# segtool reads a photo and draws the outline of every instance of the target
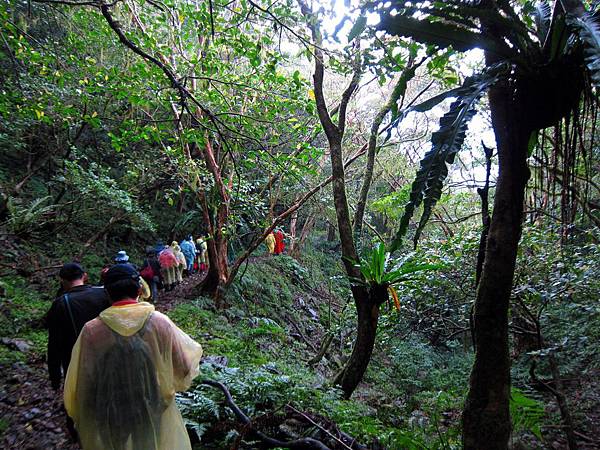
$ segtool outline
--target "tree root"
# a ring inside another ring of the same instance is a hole
[[[337,430],[337,427],[333,427],[334,433],[326,428],[331,428],[331,423],[327,421],[328,426],[324,427],[318,424],[316,420],[292,407],[290,407],[296,417],[314,427],[316,427],[323,432],[327,439],[333,442],[334,447],[330,447],[321,441],[313,438],[306,437],[284,441],[271,437],[260,431],[254,428],[252,420],[237,406],[230,392],[226,386],[220,382],[209,380],[202,380],[200,384],[210,386],[219,390],[224,394],[226,403],[236,417],[244,426],[244,430],[248,435],[261,441],[262,443],[261,448],[269,449],[272,448],[285,448],[303,450],[332,450],[335,448],[341,448],[351,450],[366,450],[366,447],[358,443],[350,436]]]

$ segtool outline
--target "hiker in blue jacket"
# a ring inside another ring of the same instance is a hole
[[[196,255],[196,247],[194,243],[191,235],[190,235],[180,243],[180,247],[181,251],[184,255],[186,260],[187,269],[187,273],[189,274],[193,273],[193,266]]]

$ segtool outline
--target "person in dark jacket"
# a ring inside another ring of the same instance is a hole
[[[59,273],[63,294],[57,297],[54,301],[45,317],[49,334],[47,359],[49,376],[52,387],[56,390],[60,387],[61,381],[67,370],[71,356],[71,351],[82,328],[89,321],[95,318],[110,305],[106,291],[101,287],[94,287],[86,284],[87,274],[79,264],[73,262],[64,264]]]

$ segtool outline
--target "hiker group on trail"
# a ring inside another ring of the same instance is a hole
[[[48,345],[48,372],[52,388],[58,391],[64,377],[64,404],[69,432],[86,450],[186,450],[191,449],[189,438],[174,400],[175,392],[187,389],[198,372],[202,348],[149,302],[158,300],[159,290],[171,291],[187,276],[208,271],[207,238],[201,237],[195,240],[190,234],[180,242],[172,241],[169,246],[160,241],[154,246],[146,248],[145,258],[140,267],[133,265],[126,250],[119,250],[110,263],[100,273],[100,286],[89,286],[87,273],[78,262],[65,263],[59,272],[60,289],[45,318],[49,334]],[[283,231],[278,228],[266,238],[269,254],[280,255],[285,248]]]
[[[284,240],[285,236],[281,228],[277,228],[270,233],[269,233],[265,239],[265,244],[267,247],[268,253],[272,255],[279,255],[283,253],[285,248]]]
[[[125,450],[142,449],[167,450],[191,449],[189,439],[174,400],[175,392],[187,389],[197,374],[202,348],[148,301],[157,301],[159,289],[172,290],[185,276],[208,269],[206,238],[201,237],[194,242],[192,236],[188,236],[179,244],[174,240],[169,247],[160,242],[146,249],[146,257],[139,271],[125,250],[119,251],[113,259],[114,264],[103,268],[100,275],[102,286],[88,286],[88,275],[81,265],[75,262],[65,263],[59,272],[60,290],[45,318],[48,333],[48,372],[52,388],[58,390],[64,377],[64,404],[67,414],[67,426],[73,438],[79,441],[84,450],[103,449]]]
[[[142,266],[141,275],[151,286],[152,291],[156,292],[158,288],[164,286],[166,291],[170,291],[174,289],[177,284],[181,283],[185,275],[190,275],[197,272],[204,273],[208,268],[208,260],[206,238],[201,237],[194,241],[190,234],[187,238],[178,243],[174,240],[168,247],[161,242],[158,242],[155,247],[151,247],[147,248],[147,258]]]

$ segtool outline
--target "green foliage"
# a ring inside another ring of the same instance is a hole
[[[353,25],[349,33],[347,38],[348,42],[350,42],[356,38],[358,36],[365,30],[367,23],[367,17],[363,15],[362,15],[358,17],[356,21]]]
[[[46,298],[41,298],[39,293],[31,289],[25,279],[14,277],[16,278],[5,278],[0,280],[0,286],[5,292],[2,298],[3,313],[0,317],[0,328],[4,336],[21,336],[30,330],[32,326],[39,326],[41,319],[50,307],[50,302]],[[46,293],[47,297],[53,294]]]
[[[8,420],[4,418],[0,418],[0,436],[4,435],[4,434],[7,430],[9,426],[9,424]]]
[[[388,218],[396,220],[400,218],[402,214],[402,209],[408,202],[411,188],[409,184],[406,184],[399,189],[393,192],[383,196],[372,202],[370,206],[373,211],[379,212],[385,214]]]
[[[40,296],[40,294],[29,287],[27,281],[20,277],[0,279],[0,289],[5,293],[0,299],[0,336],[10,338],[22,339],[32,345],[29,352],[38,357],[45,354],[47,346],[47,332],[42,327],[43,317],[50,307],[50,302]],[[4,364],[26,360],[29,355],[11,349],[0,344],[0,363]]]
[[[176,306],[169,314],[170,318],[184,331],[191,336],[199,339],[202,335],[202,330],[209,330],[213,333],[217,333],[227,325],[226,318],[216,315],[205,308],[212,304],[212,299],[199,298],[190,303],[183,303]]]
[[[116,181],[108,175],[108,169],[99,166],[92,162],[88,170],[84,169],[79,161],[65,161],[66,170],[65,179],[72,187],[76,195],[80,195],[85,198],[93,198],[99,208],[109,215],[126,217],[129,223],[141,231],[152,231],[156,228],[152,220],[133,198],[129,192],[119,187]]]
[[[412,254],[400,260],[392,260],[383,243],[378,243],[366,256],[361,262],[359,266],[366,283],[375,285],[386,286],[391,286],[413,280],[415,279],[414,275],[420,272],[437,270],[442,267],[437,264],[428,264],[416,262],[411,260]]]
[[[28,236],[36,230],[41,229],[50,222],[58,206],[49,203],[53,199],[49,196],[45,196],[33,200],[32,202],[26,205],[17,205],[18,200],[13,197],[9,197],[7,203],[8,212],[10,217],[7,224],[11,232],[17,235],[24,235]]]
[[[538,439],[542,439],[541,427],[542,421],[545,416],[544,406],[541,402],[526,396],[523,392],[515,387],[511,388],[510,405],[510,412],[513,424],[513,430],[517,432],[524,430],[531,431]]]
[[[535,226],[527,226],[524,231],[521,248],[519,254],[517,277],[514,292],[528,309],[540,317],[540,323],[547,346],[540,351],[532,351],[519,362],[518,369],[524,373],[516,375],[524,381],[528,379],[527,372],[531,358],[537,359],[540,373],[550,377],[550,371],[547,364],[548,355],[552,354],[558,362],[563,373],[572,374],[600,366],[599,360],[600,353],[595,343],[600,337],[600,310],[596,302],[600,288],[600,267],[595,263],[600,257],[597,244],[586,243],[587,237],[585,233],[560,247],[555,228],[541,229]]]
[[[475,108],[478,101],[488,88],[499,80],[506,70],[506,66],[502,64],[493,67],[481,74],[467,78],[463,84],[456,92],[458,98],[450,106],[449,110],[440,120],[440,129],[433,133],[431,139],[431,148],[422,159],[411,188],[410,198],[400,222],[399,229],[390,247],[391,254],[400,248],[402,239],[408,230],[409,221],[418,207],[423,203],[423,212],[414,236],[415,247],[422,231],[430,217],[434,207],[441,195],[443,184],[448,174],[448,165],[453,163],[456,155],[461,149],[464,142],[468,124],[475,114]]]

